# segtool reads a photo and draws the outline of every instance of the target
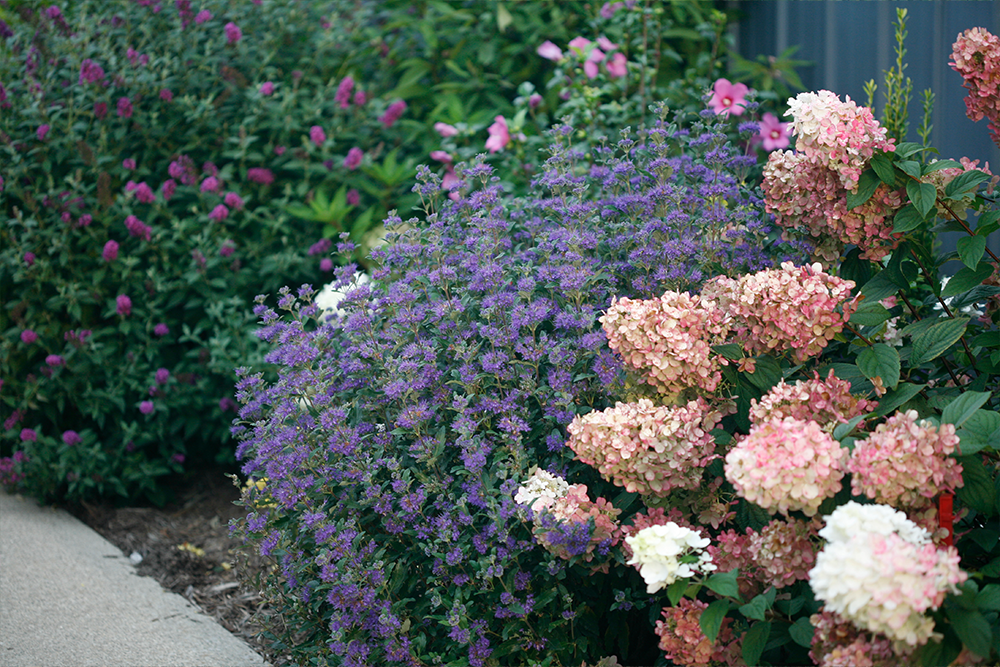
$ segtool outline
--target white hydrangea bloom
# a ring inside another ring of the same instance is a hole
[[[904,513],[886,505],[864,505],[850,501],[835,510],[831,515],[824,517],[827,525],[818,532],[828,543],[844,542],[861,533],[873,533],[885,536],[897,534],[905,540],[915,545],[927,544],[930,540],[929,533],[909,520]]]
[[[521,485],[514,498],[515,502],[533,507],[538,499],[543,499],[543,504],[548,505],[554,500],[566,496],[569,490],[569,485],[566,480],[540,468],[535,470],[525,483]]]
[[[839,614],[861,629],[886,635],[899,647],[914,647],[925,643],[933,636],[934,620],[924,613],[941,605],[947,592],[956,592],[958,584],[968,577],[959,567],[959,557],[955,548],[939,549],[928,539],[927,532],[906,519],[904,514],[884,505],[859,505],[851,501],[827,517],[827,526],[819,532],[829,542],[817,556],[815,567],[809,573],[810,583],[816,598],[824,602],[824,610]]]
[[[365,283],[370,282],[370,277],[364,273],[359,271],[355,273],[352,283],[344,288],[339,290],[335,288],[333,283],[327,284],[320,293],[315,296],[315,304],[321,311],[319,316],[322,321],[328,316],[334,314],[340,317],[344,317],[347,313],[339,307],[348,292]]]
[[[711,556],[703,551],[710,543],[709,538],[702,538],[700,533],[672,522],[662,525],[652,525],[624,539],[631,548],[634,554],[627,564],[638,566],[639,571],[647,585],[647,592],[651,594],[673,583],[678,578],[689,578],[700,572],[704,573],[717,569],[711,561]],[[698,555],[698,561],[694,563],[682,563],[681,558],[688,554]]]

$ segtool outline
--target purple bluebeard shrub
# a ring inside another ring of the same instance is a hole
[[[607,406],[609,389],[622,382],[619,363],[607,354],[598,318],[614,296],[649,297],[670,289],[694,289],[712,270],[733,273],[770,266],[797,250],[765,242],[771,233],[758,199],[741,188],[734,173],[745,166],[713,126],[697,123],[692,133],[663,122],[636,140],[626,131],[619,142],[594,149],[592,161],[569,143],[572,128],[556,128],[550,156],[535,185],[539,198],[508,198],[486,163],[458,167],[461,197],[444,201],[439,177],[421,168],[415,190],[426,204],[424,221],[388,218],[388,244],[373,252],[373,280],[348,291],[338,314],[320,317],[310,286],[282,291],[277,311],[259,302],[260,336],[272,346],[266,360],[281,368],[275,383],[243,367],[237,387],[241,422],[235,427],[244,474],[262,482],[244,496],[250,513],[242,530],[245,541],[281,565],[283,577],[268,589],[286,624],[301,634],[280,639],[310,647],[317,664],[526,664],[547,659],[573,665],[613,653],[633,664],[653,664],[657,647],[627,627],[651,626],[645,606],[616,603],[636,573],[623,567],[590,576],[612,557],[610,544],[600,544],[587,567],[579,567],[594,523],[568,527],[558,536],[572,560],[566,562],[535,546],[525,512],[512,497],[535,466],[564,472],[625,511],[636,498],[604,482],[565,447],[567,424],[578,414]],[[338,270],[339,287],[348,287],[355,267]]]

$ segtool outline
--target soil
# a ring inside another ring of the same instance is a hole
[[[143,558],[136,567],[137,574],[153,577],[166,589],[179,594],[245,642],[275,667],[286,664],[285,658],[269,648],[266,641],[258,637],[265,629],[268,613],[259,592],[246,583],[270,569],[272,565],[249,550],[241,549],[239,540],[229,536],[229,521],[246,517],[244,509],[233,504],[239,497],[239,490],[222,470],[191,472],[170,486],[173,500],[163,507],[116,507],[110,504],[85,504],[67,509],[122,551],[126,558],[136,553]]]

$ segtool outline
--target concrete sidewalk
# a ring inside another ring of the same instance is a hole
[[[41,507],[36,502],[0,491],[0,667],[86,667],[93,666],[156,667],[264,667],[267,663],[258,654],[180,596],[162,589],[154,579],[137,575],[126,557],[115,547],[65,511]]]

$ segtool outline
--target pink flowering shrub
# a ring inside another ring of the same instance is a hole
[[[898,664],[899,659],[910,652],[904,651],[902,656],[893,651],[892,642],[883,635],[861,631],[849,621],[833,612],[824,611],[810,616],[810,622],[814,629],[809,656],[819,667],[893,667]]]
[[[951,456],[959,447],[960,441],[952,424],[934,425],[918,418],[917,411],[909,411],[896,413],[865,438],[857,441],[847,464],[848,471],[852,473],[852,489],[855,495],[865,495],[880,503],[902,508],[917,508],[927,505],[941,492],[952,493],[963,484],[962,465]]]
[[[967,116],[974,121],[978,121],[985,117],[989,122],[990,133],[994,142],[1000,147],[1000,39],[983,28],[975,27],[960,33],[953,47],[951,67],[962,75],[965,88],[969,91],[965,99]]]
[[[769,585],[779,588],[792,585],[797,581],[807,580],[809,571],[814,565],[819,540],[818,535],[820,524],[815,520],[808,522],[793,518],[772,520],[758,532],[749,535],[749,555],[757,569],[755,577]]]
[[[788,350],[798,363],[819,354],[842,329],[856,306],[850,294],[855,283],[825,273],[820,264],[797,267],[790,263],[783,263],[780,269],[769,269],[735,279],[720,276],[710,283],[706,291],[717,299],[721,310],[737,318],[732,327],[736,339],[742,341],[748,353],[781,353]]]
[[[593,466],[606,478],[630,492],[663,496],[678,488],[695,488],[699,483],[705,465],[715,458],[714,439],[710,432],[723,415],[721,410],[712,408],[701,397],[682,406],[672,407],[657,407],[648,398],[629,404],[620,403],[601,412],[596,411],[575,419],[567,428],[570,438],[567,444],[583,462]]]
[[[787,515],[789,511],[801,511],[808,516],[814,516],[823,500],[836,494],[841,489],[847,451],[815,422],[786,417],[755,425],[745,439],[739,442],[725,457],[725,476],[741,496],[767,510]]]
[[[542,497],[531,506],[534,516],[532,533],[538,543],[549,552],[565,561],[578,556],[585,562],[591,562],[596,555],[606,557],[612,548],[621,541],[621,533],[616,519],[622,512],[604,498],[598,497],[596,501],[589,500],[586,484],[575,484],[569,486],[564,495],[553,498]],[[608,564],[604,563],[596,566],[599,570],[607,572]]]
[[[836,377],[832,368],[825,379],[821,379],[816,371],[812,380],[798,380],[792,385],[786,384],[783,379],[759,400],[751,398],[750,419],[755,424],[761,424],[769,420],[790,417],[800,420],[813,420],[826,430],[831,431],[837,424],[847,422],[856,417],[874,410],[878,403],[852,394],[850,383]]]
[[[731,325],[724,310],[707,298],[667,291],[658,299],[645,300],[619,299],[614,301],[600,320],[608,339],[609,348],[621,355],[626,364],[642,373],[646,381],[668,397],[676,396],[689,388],[712,394],[721,380],[721,370],[728,362],[710,347],[725,340]]]
[[[701,615],[709,605],[704,602],[682,598],[677,606],[663,608],[662,613],[662,620],[657,620],[655,634],[660,637],[659,647],[667,658],[677,665],[687,666],[716,664],[729,665],[739,665],[739,639],[735,637],[729,625],[729,619],[725,620],[718,636],[714,642],[709,640],[702,630],[699,622]]]

